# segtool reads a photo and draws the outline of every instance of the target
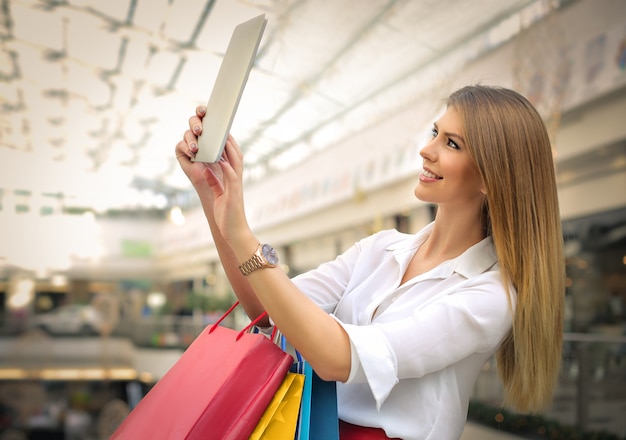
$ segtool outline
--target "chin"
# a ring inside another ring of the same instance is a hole
[[[423,191],[420,191],[420,189],[419,185],[415,188],[414,192],[414,196],[419,200],[426,203],[437,203],[431,199],[433,198],[428,197]]]

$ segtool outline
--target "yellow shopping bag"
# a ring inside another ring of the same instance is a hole
[[[301,402],[305,376],[301,374],[289,372],[281,384],[265,411],[249,439],[251,440],[270,439],[294,439]]]

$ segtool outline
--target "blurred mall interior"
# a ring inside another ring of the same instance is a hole
[[[3,0],[0,13],[0,439],[105,439],[207,324],[215,321],[235,300],[221,267],[199,204],[172,154],[196,105],[205,103],[234,25],[264,12],[269,20],[232,129],[245,154],[246,210],[257,237],[275,246],[288,273],[294,276],[332,258],[362,237],[388,227],[414,233],[433,219],[434,207],[416,200],[412,193],[421,164],[419,153],[448,93],[463,85],[478,83],[509,86],[528,96],[542,114],[553,140],[567,264],[565,340],[561,378],[552,406],[532,428],[527,417],[498,410],[503,393],[492,361],[486,364],[475,387],[466,438],[551,438],[626,439],[626,47],[626,0],[322,0]],[[224,324],[239,329],[247,322],[239,310]]]

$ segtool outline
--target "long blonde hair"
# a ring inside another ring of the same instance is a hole
[[[484,181],[487,195],[483,219],[485,227],[492,236],[505,283],[511,283],[518,292],[512,330],[500,347],[497,354],[498,371],[504,386],[506,403],[523,412],[533,412],[543,409],[551,403],[560,368],[562,349],[564,287],[565,276],[562,234],[553,159],[549,137],[541,117],[529,101],[519,94],[509,89],[486,86],[467,86],[453,93],[448,100],[448,105],[459,110],[468,147]]]

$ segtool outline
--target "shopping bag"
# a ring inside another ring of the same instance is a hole
[[[235,308],[236,304],[213,326],[205,328],[178,360],[144,397],[130,413],[114,433],[111,439],[126,440],[148,439],[189,440],[209,439],[223,440],[227,439],[238,440],[248,438],[258,423],[263,413],[283,381],[293,362],[293,358],[265,336],[248,332],[249,326],[241,332],[218,325]]]
[[[249,440],[259,440],[294,439],[297,425],[304,383],[304,375],[291,372],[289,372],[268,406],[252,434]]]
[[[339,440],[339,423],[337,407],[337,399],[336,382],[322,380],[305,360],[296,352],[297,360],[291,368],[292,372],[304,374],[305,379],[299,418],[295,438],[297,440]]]

